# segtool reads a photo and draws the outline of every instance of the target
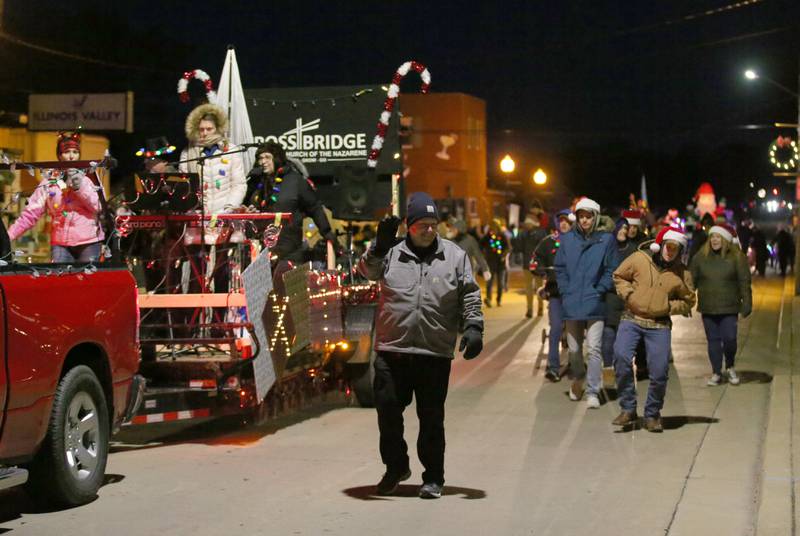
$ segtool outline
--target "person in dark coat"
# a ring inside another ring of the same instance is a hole
[[[602,337],[605,318],[605,294],[613,289],[612,273],[618,264],[616,242],[610,233],[596,231],[600,215],[600,205],[589,198],[583,198],[576,205],[577,224],[573,230],[563,236],[555,261],[555,269],[563,304],[570,358],[570,368],[575,378],[570,388],[569,395],[572,401],[582,400],[584,378],[587,378],[587,406],[593,409],[600,408],[599,394],[602,387]],[[584,364],[582,348],[585,334],[589,358],[588,374]]]
[[[705,243],[708,237],[708,231],[714,224],[714,219],[712,215],[707,213],[702,216],[699,226],[698,226],[692,235],[692,239],[689,250],[689,259],[693,258],[696,253],[699,252],[702,247]]]
[[[795,255],[795,246],[792,234],[783,226],[781,226],[776,236],[775,241],[777,248],[777,253],[780,272],[782,277],[786,275],[787,269],[792,267]]]
[[[721,224],[712,227],[709,232],[709,238],[706,244],[690,263],[693,283],[698,292],[698,310],[701,314],[708,343],[708,352],[713,374],[706,384],[710,386],[719,385],[722,379],[723,356],[729,383],[737,386],[740,381],[734,367],[737,348],[738,314],[745,318],[751,314],[752,306],[751,277],[747,260],[738,246],[734,244],[735,230],[727,225]]]
[[[482,237],[480,244],[484,252],[484,256],[489,266],[491,277],[487,283],[485,303],[487,307],[491,307],[492,289],[493,284],[497,288],[496,299],[496,305],[500,307],[501,303],[506,269],[506,259],[510,252],[510,244],[502,229],[502,221],[494,219],[490,225],[488,233]]]
[[[543,312],[543,299],[535,292],[542,285],[542,278],[534,272],[526,269],[532,260],[534,252],[539,244],[548,234],[540,225],[539,217],[535,215],[529,215],[524,222],[524,229],[518,238],[519,247],[522,253],[523,276],[525,280],[525,288],[527,309],[526,310],[526,318],[531,318],[533,315],[533,309],[534,297],[538,300],[537,316],[542,316]]]
[[[751,246],[755,254],[756,270],[761,277],[766,276],[766,266],[769,255],[768,251],[766,238],[762,230],[756,225],[754,225],[751,240]]]
[[[560,247],[561,236],[569,232],[572,228],[575,218],[574,214],[568,209],[564,209],[555,214],[558,228],[539,243],[534,253],[530,267],[538,277],[545,277],[545,284],[537,290],[537,294],[548,301],[549,340],[548,363],[545,377],[552,382],[560,382],[560,344],[563,331],[563,309],[554,266],[557,253]]]
[[[606,308],[605,325],[604,323],[602,348],[603,354],[603,367],[609,367],[613,366],[614,356],[614,342],[616,338],[616,334],[625,305],[621,298],[617,294],[615,290],[612,290],[605,295]],[[617,221],[612,234],[615,238],[616,242],[619,261],[623,261],[631,254],[637,250],[637,244],[633,241],[629,240],[628,226],[628,222],[626,218],[620,218]]]
[[[317,194],[314,184],[302,175],[295,165],[289,161],[282,146],[274,142],[267,142],[256,149],[256,164],[248,176],[246,203],[253,210],[260,212],[275,212],[292,213],[292,222],[282,224],[279,239],[273,251],[280,260],[301,263],[308,260],[308,251],[303,244],[303,218],[307,216],[312,218],[321,236],[338,247],[338,243]]]

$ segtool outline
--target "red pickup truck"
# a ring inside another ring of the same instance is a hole
[[[15,264],[0,261],[0,419],[0,489],[28,482],[35,498],[66,506],[84,503],[93,499],[104,478],[110,435],[127,419],[132,417],[142,396],[143,380],[136,374],[139,365],[137,292],[134,280],[126,268],[77,264],[73,266],[54,264],[43,265]]]

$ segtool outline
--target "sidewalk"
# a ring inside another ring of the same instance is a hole
[[[781,305],[782,317],[779,321],[779,335],[768,350],[775,350],[772,356],[772,377],[768,422],[765,436],[761,482],[760,504],[758,512],[757,535],[762,536],[796,534],[799,520],[796,499],[799,491],[798,484],[797,464],[800,459],[800,420],[796,411],[800,398],[800,376],[796,363],[800,356],[800,297],[793,297],[793,278],[787,278]]]
[[[773,277],[754,280],[754,314],[740,323],[737,368],[742,379],[741,386],[722,385],[711,389],[704,384],[710,374],[705,335],[697,312],[690,318],[676,318],[673,333],[674,367],[671,371],[664,416],[666,430],[659,442],[662,449],[650,452],[652,438],[640,430],[632,432],[640,438],[629,445],[628,485],[639,486],[649,478],[660,487],[659,500],[673,504],[670,516],[632,523],[648,534],[662,522],[666,534],[719,534],[796,535],[799,520],[796,502],[798,487],[797,465],[800,461],[800,421],[794,409],[800,402],[800,371],[793,361],[800,359],[800,298],[793,297],[792,281]],[[509,291],[502,308],[487,310],[487,322],[508,326],[524,313],[521,275],[512,271]],[[549,435],[569,434],[562,401],[554,407],[546,391],[565,391],[564,383],[549,386],[545,381],[536,399],[538,412],[552,411],[553,415],[540,430]],[[630,500],[631,510],[641,515],[641,507],[655,498],[649,496]],[[609,421],[619,411],[615,401],[599,409]],[[601,489],[613,489],[617,478],[609,478],[607,460]],[[570,485],[552,483],[555,487],[548,496],[570,493]],[[535,360],[537,377],[543,375],[544,351]],[[647,387],[647,381],[638,384],[639,401],[643,402]],[[597,420],[596,414],[590,411],[582,418]],[[609,511],[619,513],[619,506],[608,505]],[[546,325],[546,315],[536,329]],[[584,407],[577,404],[576,408],[582,415]],[[613,428],[607,427],[605,434],[613,434]],[[657,452],[651,460],[642,459]],[[602,442],[602,435],[592,439]]]

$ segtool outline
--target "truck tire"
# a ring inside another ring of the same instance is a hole
[[[101,385],[92,369],[82,364],[71,369],[59,382],[54,398],[47,434],[40,449],[30,467],[31,472],[30,487],[34,493],[33,498],[49,504],[68,507],[84,504],[94,499],[104,479],[109,447],[110,427],[106,399]]]
[[[360,406],[364,408],[369,408],[374,407],[374,394],[373,390],[374,372],[374,363],[376,355],[375,347],[374,331],[371,340],[371,344],[368,363],[352,366],[351,384],[357,400]]]

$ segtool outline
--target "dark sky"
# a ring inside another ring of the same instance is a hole
[[[96,91],[136,89],[137,139],[166,132],[179,137],[182,118],[189,111],[176,98],[175,86],[182,71],[198,67],[218,78],[228,43],[236,46],[244,87],[281,87],[388,82],[397,65],[412,58],[427,64],[433,76],[432,91],[461,91],[487,100],[490,159],[509,150],[532,162],[546,161],[577,189],[587,188],[599,178],[629,187],[644,172],[656,183],[678,181],[680,187],[652,185],[652,190],[680,199],[703,178],[734,192],[749,180],[769,181],[765,147],[778,135],[774,129],[745,130],[742,126],[797,119],[797,100],[762,82],[748,84],[740,73],[750,65],[794,90],[797,86],[799,47],[800,2],[793,0],[530,1],[526,2],[303,2],[116,2],[80,0],[64,3],[5,0],[4,31],[37,44],[114,63],[132,64],[142,68],[127,69],[62,59],[0,40],[0,60],[13,67],[0,75],[0,98],[6,108],[25,106],[25,94],[19,91]],[[419,81],[410,77],[403,91],[416,91]]]

